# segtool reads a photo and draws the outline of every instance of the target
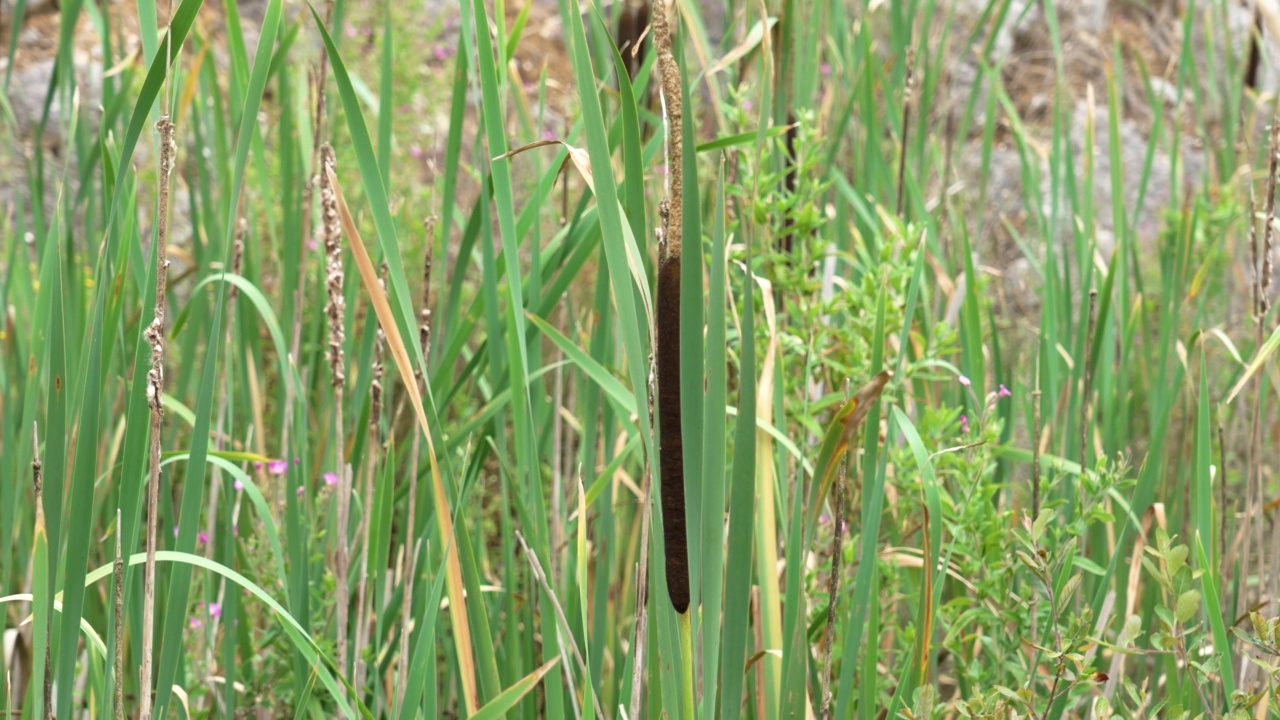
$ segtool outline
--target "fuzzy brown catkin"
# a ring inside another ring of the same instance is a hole
[[[686,528],[680,383],[681,270],[683,209],[682,204],[682,104],[680,71],[673,52],[671,31],[664,0],[658,0],[653,13],[654,42],[657,49],[666,132],[667,196],[660,204],[659,257],[655,314],[655,369],[658,401],[660,497],[666,560],[665,566],[669,597],[675,610],[682,614],[688,611],[690,603],[690,583]]]

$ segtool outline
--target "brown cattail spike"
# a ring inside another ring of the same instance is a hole
[[[658,398],[660,493],[666,560],[666,578],[671,601],[677,613],[686,613],[690,604],[690,586],[685,507],[680,386],[680,330],[681,314],[680,291],[682,244],[682,103],[680,71],[673,53],[671,31],[664,2],[660,0],[654,10],[653,28],[661,82],[661,97],[665,113],[667,176],[666,199],[660,204],[659,261],[655,310],[656,377]]]

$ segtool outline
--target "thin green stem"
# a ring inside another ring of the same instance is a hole
[[[694,680],[694,662],[692,644],[691,611],[687,611],[679,614],[679,627],[681,647],[682,667],[682,705],[683,717],[687,720],[693,720],[696,716],[694,710],[695,705]]]

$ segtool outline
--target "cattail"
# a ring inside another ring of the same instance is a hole
[[[630,79],[634,81],[642,65],[640,49],[650,21],[650,9],[648,0],[632,0],[624,3],[618,15],[615,39]]]
[[[143,610],[140,720],[148,720],[151,716],[151,682],[154,644],[155,560],[157,537],[161,452],[164,337],[168,259],[167,252],[170,176],[173,168],[176,149],[174,126],[166,114],[156,124],[160,140],[159,207],[157,231],[157,269],[155,295],[155,317],[143,334],[151,347],[151,367],[146,378],[146,392],[150,413],[150,453],[149,464],[147,536]]]
[[[1263,29],[1263,19],[1261,9],[1255,5],[1253,17],[1253,27],[1249,35],[1249,44],[1243,79],[1244,86],[1256,90],[1258,86],[1258,74],[1261,64],[1261,36]]]
[[[334,399],[335,444],[339,478],[336,500],[337,507],[336,589],[337,662],[341,673],[348,673],[348,628],[349,598],[348,575],[350,556],[348,534],[351,493],[351,476],[344,459],[345,451],[343,413],[343,395],[345,379],[343,346],[345,338],[344,324],[345,302],[343,291],[344,278],[340,243],[341,227],[336,194],[329,178],[329,172],[335,165],[335,155],[331,146],[326,142],[320,149],[321,165],[319,175],[321,210],[321,230],[325,252],[326,284],[327,293],[326,314],[328,325],[328,356]]]
[[[662,226],[659,232],[659,261],[656,298],[656,352],[655,365],[658,397],[660,490],[666,559],[666,577],[670,599],[677,613],[685,614],[690,604],[690,586],[686,530],[680,384],[680,285],[682,246],[682,121],[683,115],[680,71],[672,50],[672,36],[664,5],[660,0],[653,15],[653,29],[661,81],[660,94],[666,123],[667,196],[660,206]]]

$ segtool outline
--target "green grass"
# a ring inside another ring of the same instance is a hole
[[[1126,36],[1113,38],[1088,91],[1073,70],[1071,39],[1052,4],[993,0],[967,20],[936,0],[726,0],[724,40],[697,3],[681,0],[671,21],[683,113],[679,197],[668,194],[672,156],[651,33],[634,79],[611,37],[620,4],[460,2],[443,18],[412,2],[269,3],[257,33],[245,33],[236,3],[187,0],[169,9],[139,2],[59,4],[57,70],[44,92],[61,109],[21,129],[12,108],[18,73],[6,73],[2,165],[17,178],[0,208],[0,615],[12,652],[0,674],[0,714],[114,719],[154,707],[154,717],[954,718],[1280,717],[1274,437],[1279,331],[1267,302],[1276,180],[1267,145],[1276,99],[1243,85],[1244,44],[1227,37],[1229,0],[1190,2],[1168,21],[1178,62],[1156,68]],[[155,313],[159,174],[155,122],[175,118],[158,502],[148,507],[151,346],[143,334]],[[311,244],[329,211],[342,228],[345,380],[339,400],[330,381],[325,254]],[[999,56],[999,34],[1030,22],[1043,37],[1044,108],[1023,116],[1022,56]],[[99,80],[100,113],[72,90],[73,55],[90,41],[117,72]],[[658,292],[665,207],[682,206],[678,286]],[[154,646],[143,644],[148,525],[156,529]],[[321,142],[337,149],[332,199],[311,198]],[[959,53],[973,65],[973,93],[957,100],[948,88]],[[679,444],[683,482],[663,489],[662,458]],[[342,467],[352,468],[349,526],[337,521]],[[1144,146],[1125,148],[1142,101],[1151,115]],[[120,28],[138,23],[140,56],[126,63]],[[688,557],[672,557],[673,528],[683,518]],[[340,584],[335,555],[344,542],[355,560]],[[545,54],[544,27],[560,28],[563,48]],[[679,413],[662,414],[661,386],[680,398]],[[317,115],[314,76],[323,66],[325,113]],[[1099,205],[1093,187],[1133,188]],[[14,30],[5,54],[32,52]],[[145,652],[154,652],[154,677],[138,677]],[[350,587],[343,639],[336,603]]]

